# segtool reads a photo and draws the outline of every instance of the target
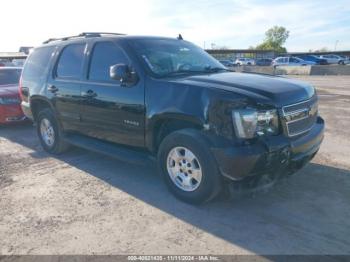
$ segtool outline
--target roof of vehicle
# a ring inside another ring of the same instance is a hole
[[[319,58],[319,57],[315,55],[310,55],[312,54],[309,55],[306,54],[302,55],[295,55],[298,57],[311,57],[316,59],[320,59],[321,60],[321,58]]]
[[[167,40],[165,39],[172,40],[178,39],[182,40],[182,36],[180,39],[180,35],[176,38],[156,36],[147,36],[133,35],[129,35],[117,33],[94,32],[93,32],[85,32],[78,35],[59,38],[51,38],[43,42],[44,45],[55,45],[67,42],[75,41],[79,40],[95,38],[110,38],[108,39],[115,38],[120,38],[133,40],[140,39],[162,39]]]

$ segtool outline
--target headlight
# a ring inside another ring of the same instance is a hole
[[[257,136],[266,135],[276,135],[279,130],[279,124],[277,110],[270,110],[258,111],[255,109],[251,109],[247,108],[247,109],[234,110],[232,113],[233,122],[236,135],[240,138],[253,138]]]
[[[12,97],[0,97],[0,105],[5,105],[16,104],[20,104],[20,99],[15,97],[14,98]]]

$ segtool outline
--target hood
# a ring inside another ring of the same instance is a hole
[[[13,85],[0,85],[0,96],[2,97],[7,96],[5,97],[12,96],[19,96],[19,88],[17,84]]]
[[[216,88],[228,91],[251,98],[258,102],[270,104],[274,105],[278,107],[299,102],[305,100],[310,99],[315,93],[314,88],[310,85],[301,81],[294,80],[281,77],[272,76],[247,73],[242,73],[228,72],[226,73],[222,73],[203,75],[190,76],[184,79],[174,80],[177,82],[181,81],[191,85],[198,85],[212,88]]]

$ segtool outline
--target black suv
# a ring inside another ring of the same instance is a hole
[[[284,176],[298,170],[316,154],[323,139],[324,121],[318,115],[317,96],[313,87],[305,83],[274,76],[231,72],[202,49],[180,38],[146,37],[99,33],[84,33],[78,36],[49,40],[32,52],[25,63],[20,85],[23,112],[35,121],[42,146],[46,151],[56,154],[63,152],[71,144],[117,157],[126,161],[142,162],[147,158],[157,158],[160,171],[168,187],[178,198],[191,203],[198,203],[211,199],[228,183],[244,184]]]

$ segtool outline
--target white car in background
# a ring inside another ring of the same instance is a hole
[[[235,62],[235,64],[239,66],[246,65],[255,65],[255,60],[251,58],[237,58]]]
[[[319,57],[327,60],[328,64],[336,64],[343,65],[348,64],[350,63],[349,59],[346,58],[338,55],[329,54],[327,55],[323,55],[319,56]]]
[[[275,66],[303,66],[310,65],[314,65],[317,63],[310,61],[306,61],[297,57],[277,57],[277,58],[273,60],[272,65]]]

